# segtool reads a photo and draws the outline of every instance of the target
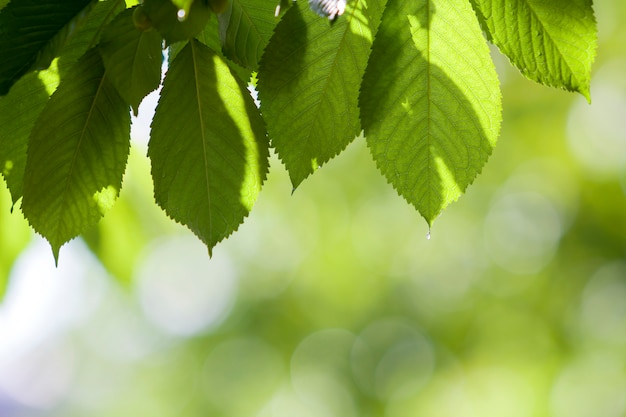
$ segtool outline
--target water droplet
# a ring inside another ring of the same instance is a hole
[[[428,240],[432,239],[431,238],[431,234],[430,229],[427,233],[426,238]]]
[[[187,15],[187,14],[184,9],[179,9],[177,13],[177,17],[180,22],[184,21],[186,19]]]

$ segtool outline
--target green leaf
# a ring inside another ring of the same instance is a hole
[[[368,146],[377,165],[387,179],[406,200],[416,207],[430,225],[446,206],[457,199],[480,171],[495,145],[501,120],[501,108],[499,84],[489,52],[474,14],[466,0],[418,0],[407,2],[389,2],[384,14],[364,78],[360,100],[362,121]]]
[[[235,62],[224,55],[221,45],[219,31],[219,24],[217,19],[210,19],[208,23],[204,29],[196,38],[215,52],[219,54],[222,58],[229,66],[234,75],[238,77],[240,81],[247,85],[251,78],[252,74],[252,70],[246,68]]]
[[[103,34],[99,47],[107,72],[107,76],[113,83],[122,97],[134,110],[137,115],[139,105],[146,95],[158,88],[161,78],[162,50],[162,38],[156,30],[140,31],[134,26],[132,16],[135,8],[126,10],[117,16],[106,29]]]
[[[62,78],[86,52],[97,45],[104,29],[115,17],[126,8],[124,0],[107,0],[105,1],[99,1],[68,41],[61,51],[59,57],[59,63],[58,65]]]
[[[341,152],[360,132],[358,101],[360,81],[366,66],[372,40],[382,13],[382,2],[374,0],[360,0],[353,3],[343,16],[333,23],[311,11],[307,2],[299,2],[288,10],[279,24],[261,60],[258,87],[262,110],[273,145],[288,171],[295,188],[317,168]]]
[[[13,86],[8,95],[0,97],[0,171],[6,182],[11,194],[13,205],[22,197],[24,169],[25,170],[27,145],[31,130],[40,113],[48,101],[50,93],[55,90],[58,79],[58,72],[52,66],[49,70],[40,72],[39,74],[31,73],[23,77]]]
[[[61,246],[98,221],[107,209],[111,207],[119,191],[129,150],[130,118],[127,106],[105,75],[104,65],[98,52],[93,48],[77,64],[62,82],[43,110],[32,131],[29,145],[24,178],[24,194],[21,208],[33,228],[49,241],[56,259]]]
[[[99,33],[112,17],[124,8],[124,2],[119,0],[111,0],[104,2],[99,2],[88,16],[84,19],[60,52],[60,58],[54,61],[50,67],[46,70],[28,74],[20,79],[5,97],[0,97],[0,171],[7,182],[14,205],[22,196],[22,189],[27,147],[30,132],[41,111],[47,102],[50,95],[56,90],[61,76],[67,72],[90,45],[95,45],[99,37]]]
[[[481,23],[490,40],[497,46],[526,77],[543,84],[578,92],[590,100],[589,90],[592,64],[595,57],[597,42],[597,29],[591,0],[471,0]]]
[[[268,145],[262,120],[244,84],[237,80],[219,55],[194,38],[176,56],[165,78],[160,100],[153,120],[148,152],[151,161],[156,200],[169,216],[188,227],[209,247],[209,253],[214,245],[237,229],[251,209],[265,178],[268,165]]]
[[[55,54],[48,49],[53,45],[56,50],[63,44],[56,36],[63,32],[65,38],[69,36],[70,28],[65,28],[82,10],[89,6],[92,0],[77,0],[60,2],[55,0],[14,0],[0,11],[0,56],[4,57],[0,62],[0,96],[6,95],[13,84],[35,66],[39,69],[46,68]]]
[[[224,13],[218,16],[220,38],[222,45],[222,52],[235,63],[252,70],[257,70],[260,59],[278,21],[274,15],[276,6],[273,2],[265,0],[232,0],[231,5]]]

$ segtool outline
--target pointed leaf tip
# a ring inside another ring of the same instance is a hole
[[[55,268],[56,266],[58,269],[59,259],[60,246],[53,246],[51,243],[51,247],[53,254],[55,264]]]

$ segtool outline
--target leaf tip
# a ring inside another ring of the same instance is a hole
[[[59,257],[60,246],[49,243],[51,244],[51,248],[52,250],[55,263],[55,267],[58,267]]]
[[[591,105],[592,103],[591,95],[590,92],[590,88],[587,86],[579,91],[581,95],[585,98],[588,104]]]

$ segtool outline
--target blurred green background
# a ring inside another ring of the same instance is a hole
[[[0,280],[9,279],[0,311],[0,417],[254,416],[259,417],[626,417],[626,25],[626,3],[620,0],[598,0],[599,48],[593,74],[591,107],[580,96],[536,85],[522,78],[495,50],[494,56],[503,87],[504,124],[497,148],[473,186],[435,222],[429,240],[426,222],[387,185],[372,163],[362,137],[292,193],[288,175],[275,157],[264,189],[250,217],[231,238],[217,246],[210,261],[205,247],[189,232],[169,220],[153,203],[145,147],[147,126],[135,126],[136,140],[120,200],[96,230],[62,248],[58,269],[46,244],[32,235],[17,209],[11,214],[7,189],[0,190]]]

